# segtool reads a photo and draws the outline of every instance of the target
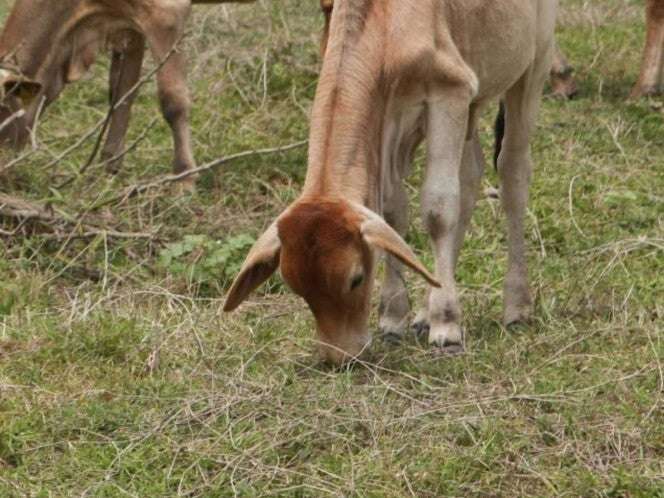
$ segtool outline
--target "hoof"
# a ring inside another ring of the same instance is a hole
[[[661,93],[659,88],[654,85],[648,85],[646,86],[635,86],[632,90],[629,97],[632,100],[637,100],[641,98],[649,97],[653,97],[658,95]]]
[[[174,193],[177,197],[183,197],[188,195],[192,195],[196,193],[196,179],[192,177],[188,177],[184,179],[175,183],[173,187]]]
[[[116,159],[112,159],[117,156],[116,155],[104,152],[101,156],[101,161],[104,165],[105,170],[107,174],[112,175],[117,175],[122,169],[124,161],[123,162],[124,157],[117,157]]]
[[[381,340],[388,346],[396,346],[401,343],[403,339],[403,335],[397,332],[391,331],[381,331],[380,336]]]
[[[522,308],[518,309],[506,310],[503,320],[503,323],[506,328],[514,328],[521,325],[529,324],[532,319],[530,308]]]
[[[434,353],[439,355],[448,356],[454,356],[462,354],[465,352],[465,347],[461,344],[448,343],[441,347],[437,347],[434,349]]]
[[[412,329],[415,335],[418,340],[423,340],[427,339],[430,329],[430,324],[426,321],[422,320],[412,324]]]

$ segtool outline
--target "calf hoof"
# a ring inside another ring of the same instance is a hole
[[[402,342],[403,338],[403,334],[396,331],[390,330],[381,330],[380,335],[381,340],[388,346],[398,346]]]
[[[430,326],[427,320],[420,320],[413,323],[411,327],[415,335],[418,340],[423,340],[427,338],[430,330]]]
[[[449,322],[432,327],[429,332],[429,344],[433,346],[438,353],[449,354],[461,354],[464,350],[464,334],[462,329],[457,323]]]
[[[450,343],[440,347],[438,347],[434,350],[436,354],[447,356],[454,356],[462,354],[465,352],[465,348],[463,344],[454,343]]]
[[[644,86],[640,85],[636,85],[632,90],[629,97],[632,100],[637,100],[641,98],[655,96],[661,93],[659,88],[655,85],[646,85]]]
[[[194,194],[196,191],[196,179],[193,175],[176,182],[174,187],[175,189],[175,194],[179,197]]]
[[[124,158],[120,157],[113,159],[117,155],[106,153],[102,153],[101,160],[104,166],[106,173],[110,175],[114,175],[118,174],[121,170],[123,166],[123,159]]]
[[[532,317],[531,306],[516,306],[514,307],[507,307],[504,313],[503,322],[505,327],[509,328],[528,323],[531,321]]]

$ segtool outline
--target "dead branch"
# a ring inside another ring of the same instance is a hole
[[[102,235],[118,239],[154,239],[154,234],[148,233],[123,232],[101,226],[91,222],[83,222],[75,217],[61,210],[42,206],[34,202],[0,193],[0,217],[9,218],[24,223],[29,220],[47,231],[45,238],[58,240],[76,238],[90,238]],[[0,236],[5,237],[15,236],[16,231],[0,230]]]
[[[252,150],[245,151],[216,159],[196,168],[176,174],[167,175],[153,181],[134,185],[128,187],[120,194],[102,203],[95,206],[95,210],[106,205],[124,202],[127,199],[145,192],[151,189],[182,180],[188,177],[207,171],[236,160],[253,156],[266,155],[284,152],[298,148],[307,144],[309,140],[305,140],[278,147]]]

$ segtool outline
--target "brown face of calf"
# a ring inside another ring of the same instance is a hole
[[[420,274],[432,285],[440,285],[419,261],[401,237],[380,217],[365,207],[334,199],[324,200],[318,198],[314,201],[303,199],[291,206],[265,233],[255,244],[228,295],[224,310],[230,311],[236,308],[250,292],[267,279],[279,266],[284,279],[294,292],[304,298],[315,316],[321,355],[325,360],[338,364],[360,355],[370,343],[370,335],[367,329],[374,270],[374,249],[381,249],[397,258]]]

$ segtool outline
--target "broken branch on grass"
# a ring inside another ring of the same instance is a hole
[[[76,238],[91,238],[101,235],[118,239],[154,239],[154,233],[124,232],[98,226],[92,223],[85,223],[76,220],[74,216],[62,211],[40,206],[36,203],[4,194],[0,194],[0,216],[17,220],[21,222],[32,221],[48,229],[51,233],[44,234],[46,238],[58,240]],[[0,236],[13,236],[16,232],[1,230]]]
[[[96,206],[97,209],[105,205],[119,202],[123,202],[127,199],[145,192],[151,189],[182,180],[189,177],[205,171],[211,170],[217,167],[239,159],[253,156],[275,154],[299,148],[307,144],[309,140],[303,140],[288,145],[270,148],[251,150],[245,151],[216,159],[199,167],[176,174],[167,175],[154,181],[133,185],[127,188],[119,195]]]

